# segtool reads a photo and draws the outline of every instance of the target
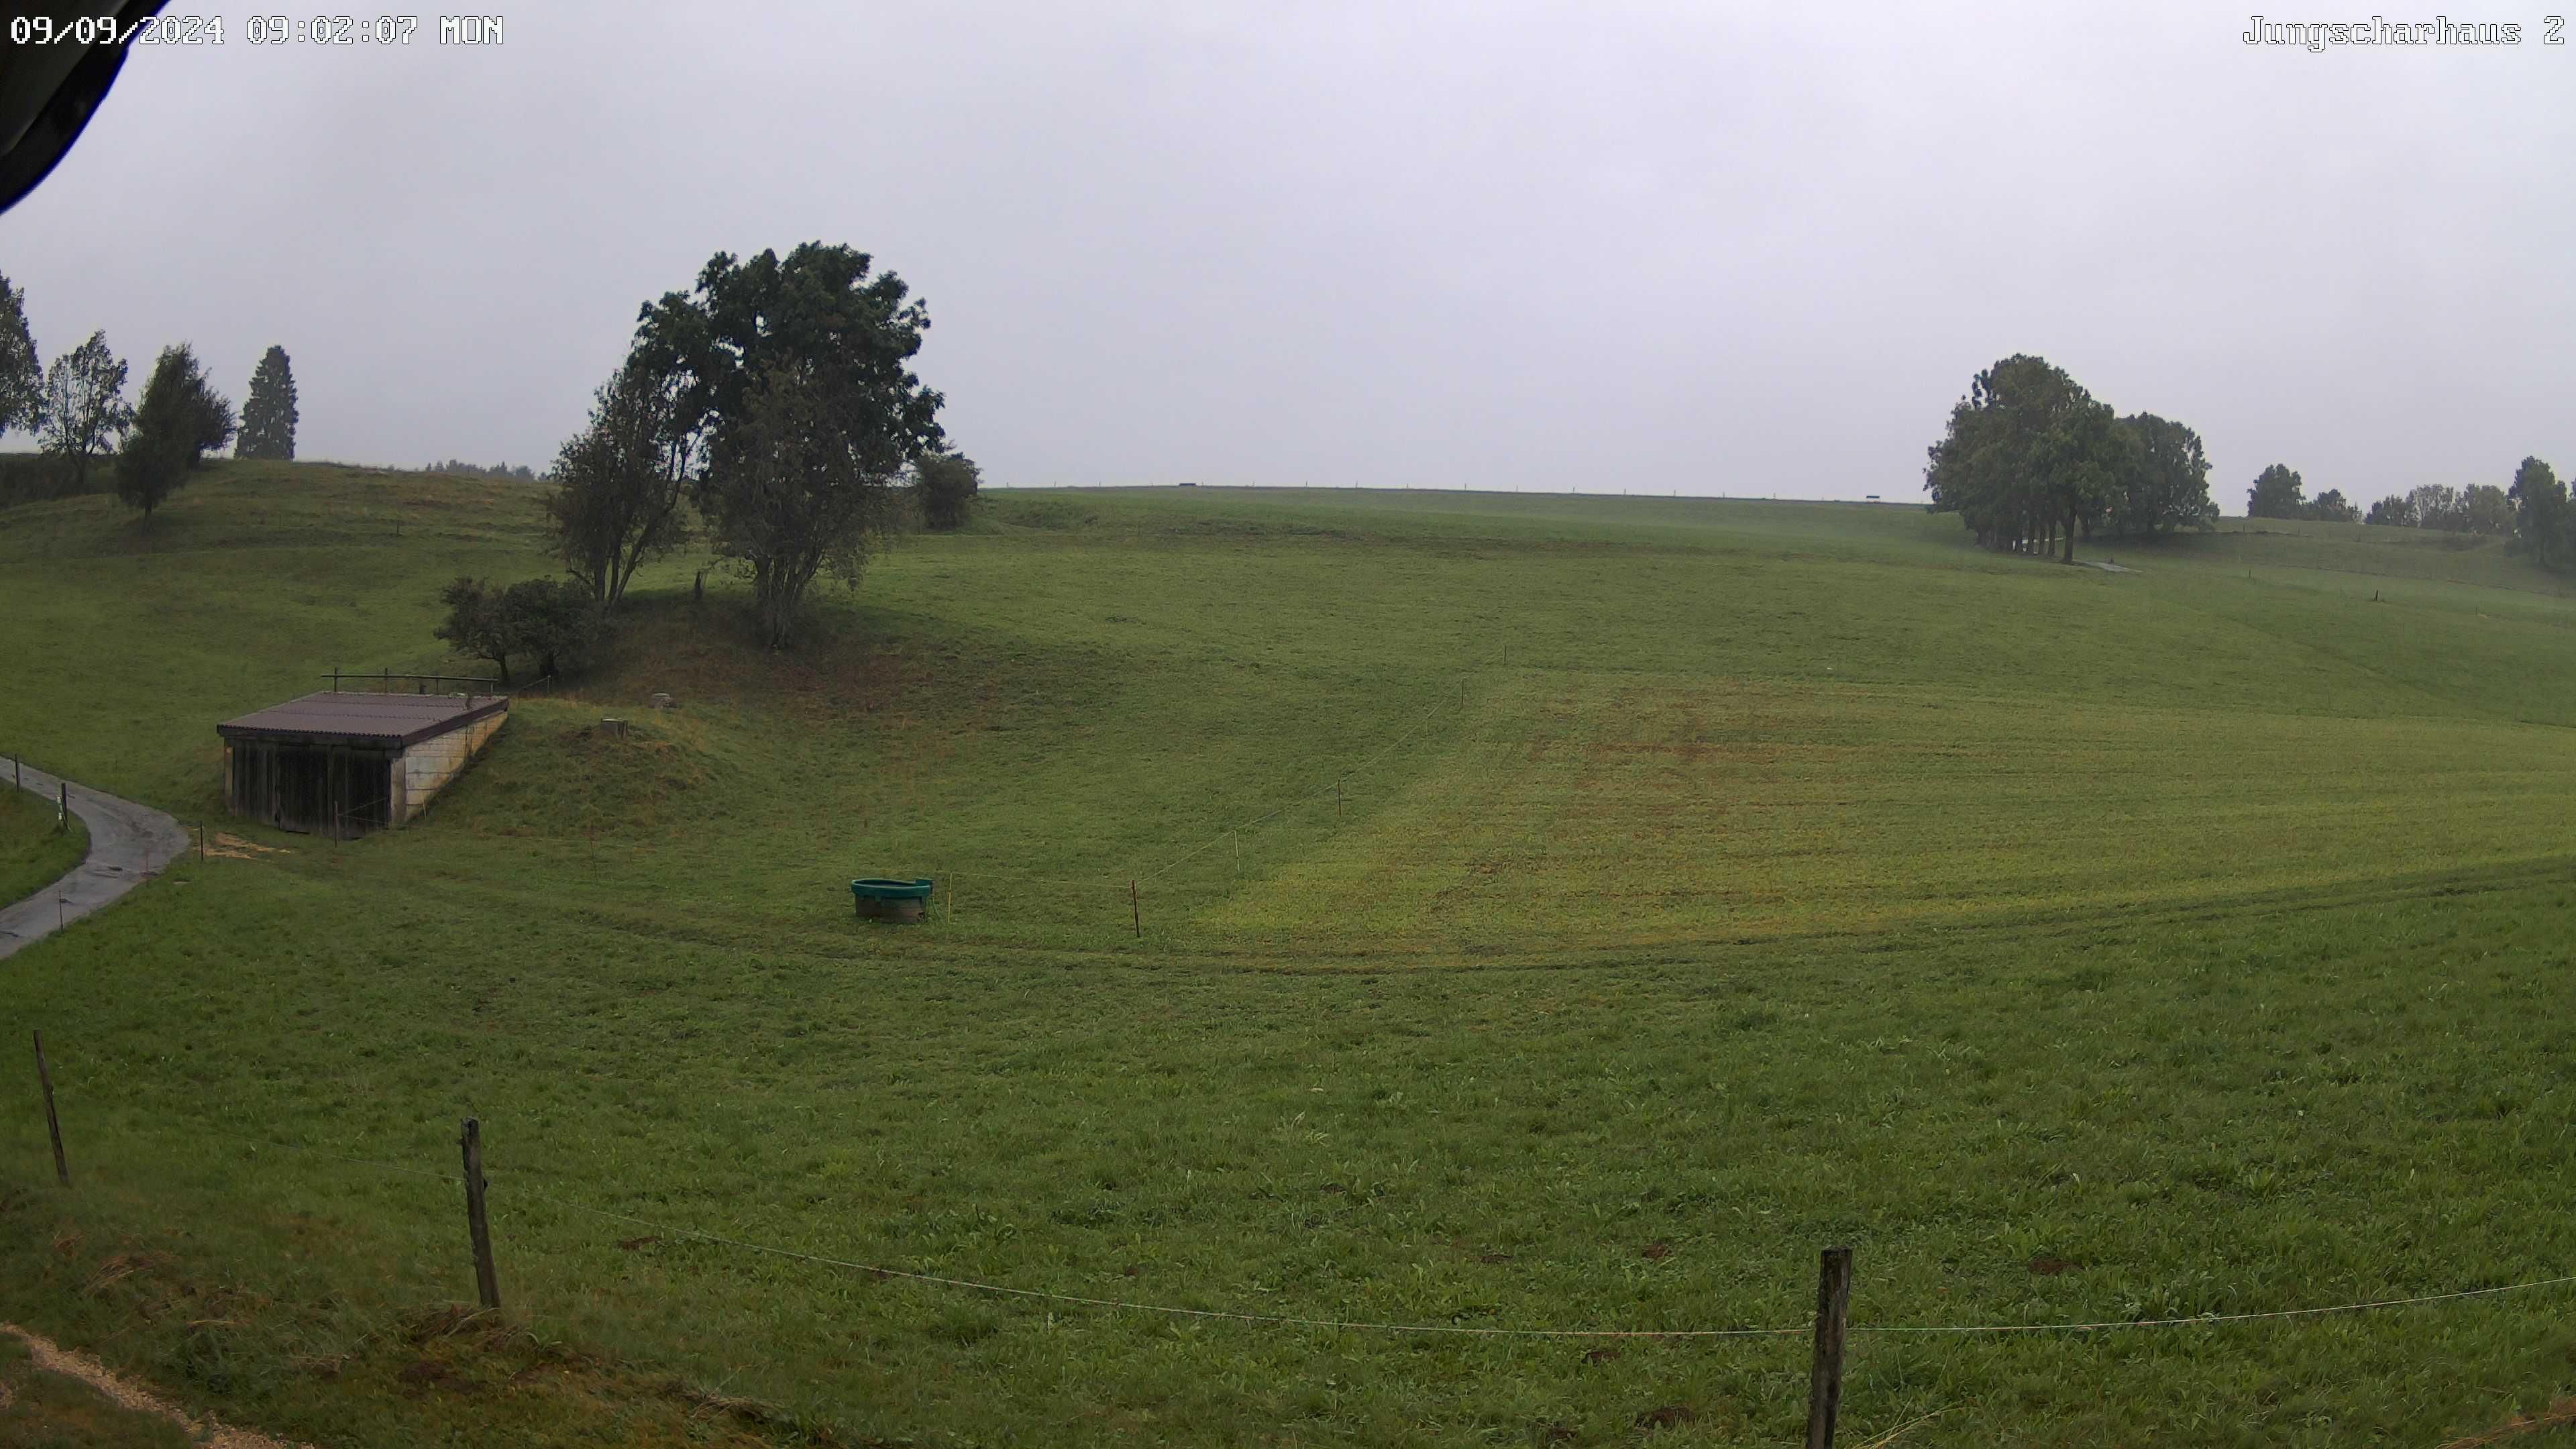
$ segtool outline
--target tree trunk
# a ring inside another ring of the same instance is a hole
[[[2074,562],[2074,548],[2078,518],[2076,509],[2070,505],[2066,523],[2063,562],[2070,564]]]

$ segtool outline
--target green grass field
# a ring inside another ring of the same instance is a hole
[[[72,869],[87,853],[87,833],[76,815],[58,829],[56,805],[14,785],[0,775],[0,904],[12,903],[39,890]],[[8,769],[8,761],[0,758],[0,770]]]
[[[0,1010],[47,1033],[78,1187],[56,1190],[33,1091],[0,1105],[0,1310],[228,1418],[328,1443],[703,1442],[1785,1444],[1799,1434],[1807,1351],[1797,1335],[1686,1340],[1423,1335],[1150,1315],[886,1278],[688,1235],[1054,1293],[1305,1319],[1495,1328],[1695,1329],[1802,1324],[1820,1246],[1855,1245],[1862,1329],[2157,1320],[2409,1297],[2576,1274],[2569,969],[2576,907],[2576,603],[2524,561],[2316,531],[2113,548],[2125,575],[1976,552],[1954,520],[1900,507],[1524,495],[1209,490],[998,495],[967,534],[905,540],[787,656],[748,648],[733,586],[676,559],[652,573],[616,655],[560,696],[522,699],[492,752],[412,830],[340,846],[221,821],[215,722],[355,671],[453,667],[427,633],[445,578],[542,572],[534,496],[496,480],[233,464],[196,481],[145,528],[96,497],[3,511],[0,748],[266,846],[196,862],[0,971]],[[2346,1316],[2071,1333],[1855,1335],[1844,1443],[2424,1444],[2496,1428],[2576,1387],[2568,1285]],[[454,1173],[457,1120],[484,1120],[508,1331],[445,1310],[473,1293]],[[927,925],[856,924],[845,880],[900,872],[942,881]]]

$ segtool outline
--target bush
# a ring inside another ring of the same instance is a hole
[[[471,577],[459,577],[441,590],[440,598],[449,615],[433,633],[467,656],[493,663],[504,686],[512,682],[511,659],[535,659],[539,679],[554,677],[565,667],[577,666],[603,642],[607,632],[604,612],[586,589],[568,580],[549,578],[526,580],[501,588]]]
[[[965,523],[980,488],[980,470],[972,460],[960,454],[929,454],[914,463],[914,487],[924,525],[932,531],[954,531]]]

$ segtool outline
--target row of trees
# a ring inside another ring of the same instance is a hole
[[[2200,436],[2181,423],[2143,413],[2118,418],[2062,370],[2036,356],[2015,354],[1978,373],[1929,452],[1925,485],[1934,511],[1958,511],[1981,545],[2047,553],[2060,546],[2070,562],[2076,537],[2105,532],[2134,538],[2215,522],[2218,510],[2208,495],[2206,458]],[[2567,487],[2542,460],[2526,457],[2509,487],[2427,485],[2373,505],[2366,516],[2337,489],[2307,498],[2300,473],[2279,462],[2264,468],[2247,492],[2248,517],[2384,524],[2510,536],[2548,568],[2576,562],[2576,511],[2570,508]]]
[[[501,587],[461,578],[442,594],[449,614],[438,635],[508,674],[513,660],[535,659],[545,673],[598,643],[641,566],[700,539],[719,562],[749,580],[759,635],[773,649],[789,644],[812,584],[826,573],[855,586],[870,556],[913,517],[934,530],[962,526],[980,486],[976,464],[950,450],[936,416],[944,400],[909,369],[930,319],[899,278],[849,246],[805,243],[781,258],[772,250],[747,259],[716,253],[691,287],[643,305],[628,356],[597,391],[588,420],[555,457],[547,506],[555,550],[571,577]]]
[[[2361,522],[2361,512],[2337,489],[2330,489],[2310,500],[2304,496],[2304,479],[2299,472],[2277,462],[2264,468],[2248,491],[2247,517],[2252,518],[2305,519],[2329,522]]]
[[[2413,528],[2509,538],[2514,548],[2528,552],[2545,568],[2560,568],[2576,562],[2576,514],[2569,509],[2567,486],[2543,459],[2525,457],[2508,487],[2477,483],[2463,488],[2427,484],[2375,502],[2366,514],[2350,505],[2336,489],[2305,500],[2301,475],[2279,463],[2266,468],[2248,492],[2249,518],[2308,519]]]
[[[2147,413],[2118,417],[2059,368],[2036,356],[2016,354],[1975,375],[1968,395],[1955,404],[1943,436],[1930,447],[1925,482],[1933,510],[1958,512],[1981,545],[2047,553],[2061,545],[2071,562],[2075,537],[2103,532],[2139,537],[2212,523],[2217,512],[2208,495],[2206,455],[2199,434],[2182,423]]]
[[[137,405],[125,401],[130,368],[99,331],[43,367],[25,315],[25,292],[0,276],[0,433],[19,428],[35,433],[44,452],[61,459],[72,475],[73,491],[86,491],[92,464],[113,457],[118,495],[148,516],[205,456],[239,440],[238,457],[292,459],[297,417],[291,367],[283,348],[272,346],[256,369],[238,423],[229,399],[212,387],[191,349],[185,342],[162,350]]]
[[[511,465],[504,463],[489,465],[473,464],[460,459],[449,459],[428,464],[422,471],[470,476],[493,477],[525,482],[538,482],[539,475],[527,465]]]
[[[2418,528],[2457,533],[2510,537],[2515,534],[2517,510],[2509,488],[2477,483],[2464,488],[2432,484],[2419,486],[2402,495],[2394,495],[2374,503],[2363,520],[2368,524]]]

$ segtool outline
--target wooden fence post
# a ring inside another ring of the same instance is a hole
[[[71,1185],[47,1062],[42,1045],[41,1030],[32,1032],[37,1067],[41,1086],[53,1156],[61,1185],[67,1189]]]
[[[461,1145],[467,1211],[479,1302],[483,1308],[497,1310],[501,1305],[486,1213],[485,1192],[487,1184],[483,1176],[479,1124],[478,1119],[468,1118],[462,1123]]]
[[[1849,1247],[1833,1247],[1821,1251],[1805,1449],[1832,1449],[1841,1394],[1841,1380],[1853,1253]]]

